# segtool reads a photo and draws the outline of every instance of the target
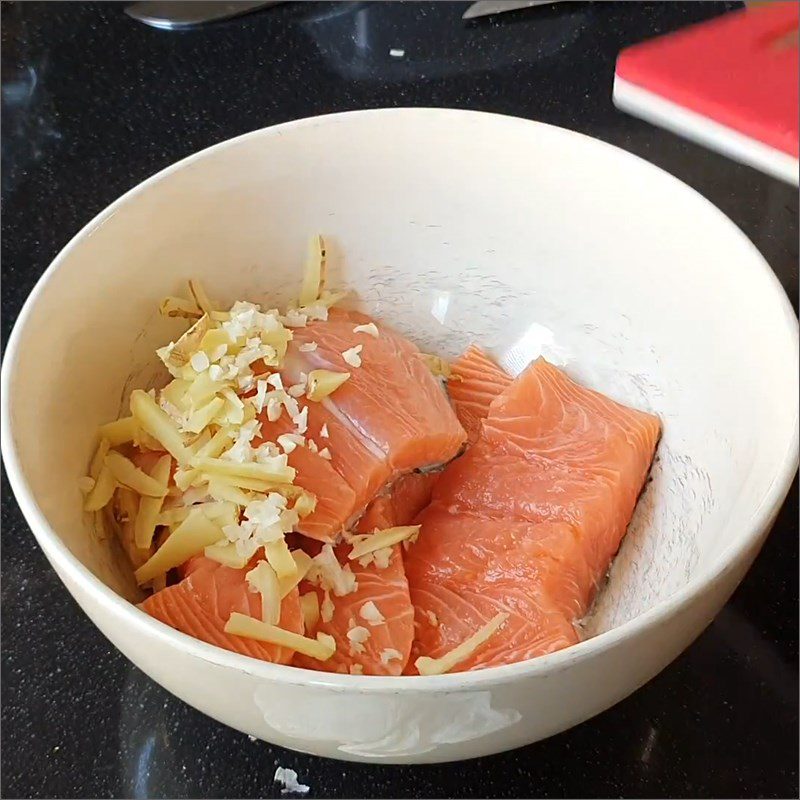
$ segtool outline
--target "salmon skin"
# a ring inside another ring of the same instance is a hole
[[[510,615],[504,627],[455,669],[468,670],[521,661],[561,649],[579,641],[574,624],[585,614],[621,542],[653,458],[661,429],[657,417],[632,409],[574,383],[561,371],[540,357],[491,401],[474,444],[442,473],[435,488],[431,505],[420,515],[421,536],[405,555],[406,573],[415,610],[416,635],[407,672],[414,673],[413,662],[421,655],[439,658],[503,611]]]
[[[184,567],[185,577],[178,583],[160,590],[143,601],[139,607],[158,620],[188,635],[237,653],[273,663],[288,664],[294,655],[294,650],[227,633],[223,630],[232,612],[237,612],[261,620],[261,595],[250,590],[245,577],[257,559],[243,569],[231,569],[201,555],[190,560]],[[298,590],[296,586],[281,602],[280,628],[302,635],[303,629]]]
[[[461,450],[467,438],[440,383],[425,365],[416,346],[394,331],[358,312],[331,309],[327,320],[313,322],[296,330],[287,350],[282,375],[284,385],[291,386],[316,369],[350,373],[349,379],[321,402],[308,402],[307,435],[320,450],[328,448],[329,460],[306,448],[297,448],[289,455],[290,464],[298,469],[297,484],[317,496],[317,509],[300,523],[299,532],[321,541],[332,542],[360,518],[370,501],[401,474],[450,462]],[[279,434],[296,430],[283,419],[270,423],[262,413],[261,439],[275,442]],[[342,354],[359,346],[360,367],[347,362]],[[375,325],[379,336],[354,331],[355,326]]]
[[[322,662],[297,654],[293,663],[306,668],[332,672],[347,672],[351,670],[367,675],[401,675],[407,663],[414,635],[414,615],[403,563],[403,548],[394,544],[386,566],[372,561],[366,564],[348,560],[349,544],[334,549],[340,564],[349,563],[357,581],[357,591],[342,597],[330,597],[334,605],[333,618],[328,622],[320,622],[314,633],[321,631],[333,636],[337,644],[336,653],[328,661]],[[410,524],[428,503],[438,477],[436,473],[410,473],[397,479],[390,492],[375,499],[359,522],[357,530],[361,533],[370,533],[375,530]],[[354,646],[347,637],[348,631],[357,626],[369,631],[368,639]],[[371,604],[384,619],[384,623],[373,624],[364,616],[366,604]],[[319,589],[304,581],[302,591],[316,591],[321,604],[325,598]],[[306,551],[315,552],[320,548],[311,544]]]

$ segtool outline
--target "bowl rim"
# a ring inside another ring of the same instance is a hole
[[[792,369],[797,369],[798,339],[797,319],[782,285],[758,249],[732,220],[701,194],[661,168],[621,148],[582,133],[520,117],[458,108],[401,107],[358,110],[302,118],[254,130],[218,143],[172,163],[125,192],[82,227],[59,252],[43,272],[22,307],[9,338],[0,376],[0,444],[11,487],[29,526],[52,565],[108,613],[143,636],[145,641],[151,638],[215,665],[247,673],[255,677],[290,685],[380,693],[468,691],[560,671],[610,649],[662,623],[720,582],[745,559],[750,549],[769,528],[790,487],[798,462],[798,417],[796,413],[785,452],[775,470],[773,480],[748,521],[748,533],[722,550],[715,560],[674,593],[637,616],[612,629],[560,651],[521,662],[474,671],[432,676],[364,676],[322,672],[261,661],[198,640],[158,621],[110,589],[74,556],[48,523],[26,481],[15,447],[10,414],[10,390],[26,324],[42,291],[73,250],[132,199],[179,170],[250,139],[267,138],[298,128],[380,116],[450,117],[462,123],[468,118],[498,125],[521,125],[548,129],[562,138],[575,140],[627,162],[660,181],[673,182],[689,192],[724,223],[759,265],[753,280],[763,280],[774,298],[776,313],[781,313],[794,353]]]

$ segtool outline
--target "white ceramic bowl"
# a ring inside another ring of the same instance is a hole
[[[245,135],[190,157],[141,184],[95,218],[61,252],[35,288],[16,324],[3,365],[2,445],[9,477],[28,522],[51,564],[89,617],[128,658],[169,691],[217,720],[272,743],[336,758],[394,762],[429,762],[478,756],[529,743],[583,721],[623,698],[661,670],[704,629],[735,588],[758,551],[789,486],[797,461],[797,324],[781,287],[756,249],[731,222],[694,191],[642,160],[585,136],[519,119],[465,111],[397,109],[349,113],[292,122]],[[158,298],[181,291],[186,277],[199,277],[219,300],[287,298],[297,289],[307,236],[315,231],[328,236],[336,280],[355,288],[364,307],[415,337],[423,347],[451,356],[476,339],[517,372],[539,349],[565,361],[573,376],[619,399],[660,413],[665,429],[654,473],[588,628],[595,635],[575,647],[537,660],[471,673],[431,677],[379,678],[323,674],[263,663],[194,640],[155,621],[131,604],[131,577],[106,544],[96,540],[82,512],[76,481],[86,470],[97,425],[116,417],[130,388],[149,380],[154,348],[175,333],[175,324],[157,317]]]

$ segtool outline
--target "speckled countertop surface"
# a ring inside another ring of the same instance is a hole
[[[184,34],[156,31],[126,18],[119,3],[2,3],[2,304],[4,341],[25,298],[52,258],[80,227],[118,195],[176,159],[234,135],[288,119],[354,108],[401,105],[456,106],[508,113],[580,130],[640,154],[697,188],[742,227],[766,257],[793,298],[798,294],[798,191],[616,111],[609,101],[615,56],[622,46],[724,11],[726,5],[577,3],[467,25],[460,20],[463,3],[309,3],[289,5]],[[276,765],[293,767],[317,797],[796,796],[798,792],[798,537],[796,484],[760,557],[734,597],[702,637],[656,679],[616,707],[571,731],[521,750],[464,764],[397,768],[336,763],[270,747],[217,724],[170,696],[116,653],[70,598],[38,549],[4,480],[2,510],[2,793],[3,797],[279,797],[272,778]],[[406,50],[402,60],[389,56],[390,47]]]

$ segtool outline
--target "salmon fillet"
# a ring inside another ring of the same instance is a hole
[[[482,420],[486,418],[491,402],[513,381],[512,377],[499,367],[479,348],[473,344],[451,364],[451,375],[447,383],[447,390],[458,418],[467,433],[469,443],[473,443],[478,437]]]
[[[405,556],[406,572],[415,611],[416,636],[407,673],[418,656],[441,657],[501,612],[510,614],[504,627],[455,669],[466,670],[515,662],[558,650],[579,641],[573,624],[585,614],[624,535],[648,471],[660,433],[660,423],[655,416],[626,407],[574,383],[563,373],[540,357],[491,402],[476,443],[444,470],[435,488],[431,505],[420,515],[421,535]]]
[[[411,524],[417,516],[430,502],[433,490],[441,473],[433,472],[431,473],[408,473],[397,479],[387,494],[375,498],[359,521],[356,530],[361,534],[396,526]]]
[[[240,654],[275,663],[288,664],[294,654],[294,650],[226,633],[224,627],[231,613],[235,611],[261,620],[261,598],[259,593],[250,591],[245,576],[251,565],[242,569],[232,569],[199,555],[186,563],[183,580],[154,593],[138,606],[158,620],[182,632],[206,642]],[[296,633],[303,633],[298,589],[294,588],[281,602],[280,628]]]
[[[293,663],[297,666],[328,672],[358,672],[369,675],[400,675],[408,659],[414,634],[414,615],[404,570],[400,545],[393,546],[388,565],[380,569],[373,563],[363,567],[357,560],[347,561],[350,545],[342,545],[334,549],[340,564],[349,563],[358,583],[356,591],[342,597],[331,596],[334,605],[333,618],[329,622],[320,621],[312,633],[325,632],[336,640],[336,651],[330,659],[322,662],[296,653]],[[346,635],[354,626],[363,628],[370,633],[363,643],[354,645]],[[363,615],[364,605],[372,603],[385,621],[372,625]],[[324,599],[323,593],[316,587],[303,581],[300,592],[315,591],[321,604]]]
[[[392,546],[388,566],[380,567],[374,562],[363,566],[356,560],[348,562],[349,545],[341,545],[335,551],[340,564],[349,563],[357,581],[357,591],[343,597],[331,597],[334,604],[333,618],[328,622],[320,622],[314,633],[321,631],[332,635],[337,643],[337,651],[330,660],[323,662],[297,654],[293,663],[306,668],[332,672],[346,672],[354,665],[367,675],[400,675],[407,663],[414,634],[414,615],[403,564],[402,546]],[[397,478],[390,493],[374,499],[359,522],[357,531],[363,533],[411,523],[430,499],[432,490],[438,478],[437,474],[410,473]],[[357,652],[347,637],[348,630],[356,626],[364,627],[371,634],[363,643],[364,652]],[[360,614],[367,603],[374,605],[386,623],[373,625]],[[320,589],[303,582],[302,591],[315,591],[321,604],[325,598]],[[311,545],[306,549],[315,551],[318,547]]]
[[[282,375],[284,385],[290,386],[315,369],[350,373],[350,378],[332,394],[320,402],[300,402],[308,408],[307,435],[320,449],[328,448],[330,460],[298,447],[290,456],[290,464],[298,467],[297,483],[318,497],[318,509],[300,523],[299,532],[316,539],[331,542],[361,516],[370,501],[398,476],[418,469],[446,463],[458,454],[467,438],[441,386],[420,358],[416,346],[386,326],[356,312],[331,309],[328,320],[313,322],[306,327],[296,328],[288,348]],[[285,419],[270,423],[262,413],[261,437],[274,442],[279,434],[295,430]],[[347,364],[342,354],[360,344],[360,367]],[[355,326],[373,323],[378,329],[379,337],[353,332]]]

